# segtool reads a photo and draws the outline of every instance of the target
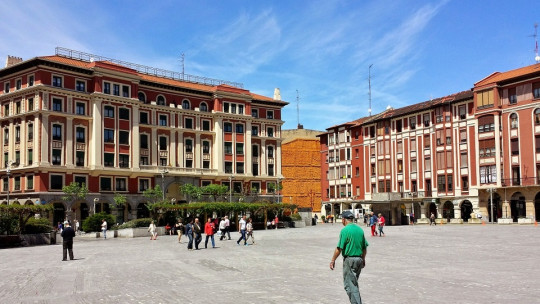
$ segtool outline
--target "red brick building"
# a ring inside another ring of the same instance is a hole
[[[147,215],[142,192],[156,184],[165,186],[167,199],[183,200],[178,189],[182,183],[190,183],[200,186],[216,183],[232,186],[233,192],[245,192],[246,187],[266,196],[267,183],[275,183],[281,176],[281,110],[286,102],[259,95],[242,88],[241,84],[188,75],[125,62],[57,47],[56,55],[33,58],[25,61],[19,58],[9,57],[5,68],[0,70],[0,111],[1,138],[3,149],[0,173],[2,177],[2,204],[55,204],[54,222],[67,218],[83,220],[90,212],[102,210],[116,214],[118,223]],[[65,202],[61,200],[63,186],[73,182],[86,183],[90,191],[86,201]],[[110,205],[115,192],[127,195],[129,205],[123,210],[111,210]]]
[[[438,218],[445,218],[453,222],[476,221],[479,214],[485,220],[498,219],[502,222],[513,221],[532,222],[540,213],[540,64],[502,73],[495,73],[476,83],[474,89],[398,109],[391,109],[379,114],[328,128],[326,133],[320,136],[321,148],[323,211],[338,214],[341,209],[359,208],[369,211],[382,212],[394,224],[407,223],[408,214],[414,213],[416,218],[423,220],[433,212]],[[493,218],[490,201],[493,195]]]

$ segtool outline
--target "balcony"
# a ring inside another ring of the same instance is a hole
[[[393,192],[383,192],[381,193],[373,193],[372,196],[372,200],[375,201],[400,201],[402,196],[401,193]]]

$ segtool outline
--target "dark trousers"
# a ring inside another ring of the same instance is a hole
[[[228,240],[231,240],[230,232],[230,228],[228,225],[225,229],[226,232],[228,237]]]
[[[192,249],[193,247],[193,237],[192,233],[188,233],[187,235],[189,239],[188,244],[188,249]]]
[[[207,248],[209,238],[210,240],[211,238],[211,242],[213,249],[215,246],[214,235],[206,235],[205,244],[205,248]]]
[[[67,260],[67,253],[69,250],[69,254],[70,260],[72,260],[74,259],[73,252],[73,240],[69,241],[63,241],[63,260]]]
[[[362,302],[359,290],[358,281],[359,276],[363,267],[363,259],[360,257],[346,257],[343,261],[343,274],[344,288],[346,292],[349,297],[351,304],[361,304]]]
[[[199,247],[200,242],[202,241],[202,237],[201,233],[195,233],[195,249],[198,249]]]
[[[244,240],[244,244],[248,243],[247,242],[246,235],[246,230],[240,230],[241,235],[237,242],[238,245],[242,239]]]
[[[223,240],[225,238],[226,228],[222,229],[220,229],[221,233],[220,240]]]

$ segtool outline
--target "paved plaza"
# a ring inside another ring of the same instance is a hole
[[[0,287],[0,303],[268,303],[347,303],[348,299],[343,288],[340,258],[336,264],[336,271],[329,270],[329,264],[342,224],[326,224],[304,228],[255,231],[256,244],[252,246],[237,246],[238,233],[232,233],[232,241],[216,241],[218,248],[204,250],[204,236],[200,251],[187,251],[185,238],[179,245],[174,236],[160,236],[155,242],[146,238],[124,239],[100,239],[76,238],[74,246],[75,261],[62,262],[62,245],[53,245],[0,250],[0,268],[3,272]],[[463,225],[438,225],[433,227],[425,226],[385,227],[386,237],[367,237],[370,244],[365,267],[360,278],[360,289],[364,303],[538,303],[540,299],[540,282],[538,275],[540,244],[540,227],[533,226]]]

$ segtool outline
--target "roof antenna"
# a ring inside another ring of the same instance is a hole
[[[185,62],[184,58],[185,60],[185,54],[183,53],[181,53],[181,57],[182,73],[182,79],[184,79],[184,74]]]
[[[535,23],[534,28],[535,26],[535,31],[534,35],[532,35],[535,39],[535,59],[536,63],[539,63],[540,61],[540,57],[538,52],[538,48],[537,33],[538,23]]]
[[[368,80],[369,88],[369,107],[368,112],[369,116],[371,116],[372,108],[372,102],[371,85],[371,69],[373,65],[372,63],[369,67],[369,76]]]
[[[296,98],[296,102],[297,106],[296,104],[297,112],[297,123],[298,121],[297,128],[299,129],[303,129],[303,125],[300,124],[299,115],[299,104],[300,100],[299,96],[299,92],[300,91],[296,90],[297,95]]]

